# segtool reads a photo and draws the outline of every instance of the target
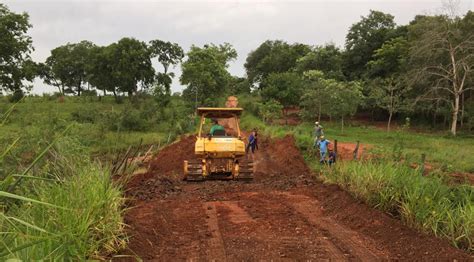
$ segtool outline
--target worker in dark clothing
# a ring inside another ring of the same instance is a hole
[[[332,148],[329,148],[328,159],[328,163],[330,167],[331,165],[336,163],[336,160],[337,156],[336,152],[333,151]]]
[[[253,154],[257,145],[257,140],[256,131],[252,131],[248,139],[248,144],[246,148],[246,153],[248,153],[250,149]]]

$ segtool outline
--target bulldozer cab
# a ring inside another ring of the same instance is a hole
[[[198,135],[198,137],[203,137],[207,136],[212,137],[239,137],[241,136],[239,124],[239,121],[238,121],[243,110],[242,108],[208,108],[202,107],[197,109],[197,113],[200,117],[200,125]],[[219,126],[223,127],[223,129],[216,129],[211,135],[211,128],[205,127],[206,119],[216,120]]]

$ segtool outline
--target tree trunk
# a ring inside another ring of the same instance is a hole
[[[451,132],[454,137],[456,134],[457,128],[457,124],[459,109],[459,105],[460,99],[459,94],[456,93],[454,96],[455,96],[454,106],[453,108],[452,117]]]
[[[464,91],[461,96],[461,110],[460,123],[460,127],[462,131],[464,119]]]
[[[437,113],[439,110],[439,101],[436,102],[436,107],[434,111],[433,112],[432,127],[434,130],[436,127],[436,121]]]
[[[389,111],[389,117],[387,125],[387,132],[390,132],[391,119],[392,119],[393,112],[391,111]]]
[[[341,133],[344,133],[344,118],[342,115],[341,120]]]
[[[321,122],[321,102],[319,102],[318,118],[318,122]]]
[[[118,99],[117,94],[115,89],[114,88],[113,93],[114,97],[116,102],[118,102]]]

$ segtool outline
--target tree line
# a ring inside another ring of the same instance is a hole
[[[430,122],[435,127],[439,122],[450,123],[449,129],[454,136],[459,126],[468,125],[474,126],[473,76],[474,62],[474,12],[470,11],[463,15],[418,15],[406,25],[396,25],[393,15],[373,10],[349,28],[344,47],[339,47],[332,43],[314,46],[300,43],[290,43],[280,40],[267,40],[247,55],[245,65],[246,77],[232,76],[228,71],[229,63],[238,57],[236,50],[228,43],[193,46],[186,53],[178,44],[157,39],[146,42],[127,37],[106,46],[99,46],[89,41],[66,44],[53,49],[45,62],[37,63],[31,60],[32,39],[26,34],[30,26],[27,13],[16,14],[0,3],[0,31],[2,38],[0,45],[0,88],[5,92],[21,95],[31,87],[31,81],[38,76],[47,84],[57,87],[60,94],[78,95],[95,90],[116,96],[126,93],[130,98],[141,92],[152,94],[160,101],[168,101],[174,76],[169,67],[181,65],[182,74],[179,78],[180,83],[186,86],[181,95],[188,103],[196,105],[212,105],[225,94],[251,93],[262,97],[262,109],[300,107],[302,117],[308,120],[314,120],[326,117],[343,120],[359,111],[369,113],[374,117],[381,115],[387,118],[388,130],[393,117],[401,114]],[[153,68],[153,61],[157,61],[161,68]]]

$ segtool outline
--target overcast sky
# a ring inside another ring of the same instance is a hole
[[[432,14],[440,12],[442,4],[441,0],[431,0],[413,1],[408,0],[388,1],[232,1],[148,1],[144,0],[114,1],[69,1],[14,0],[16,1],[4,1],[13,12],[27,12],[30,16],[30,21],[33,26],[28,33],[32,36],[35,50],[32,55],[34,61],[43,62],[49,55],[51,49],[69,42],[73,43],[88,39],[98,45],[106,45],[116,41],[123,37],[134,37],[143,41],[158,39],[179,43],[187,52],[192,44],[200,46],[207,43],[231,43],[238,52],[238,57],[230,66],[229,70],[234,75],[243,76],[245,72],[243,67],[247,54],[267,39],[279,39],[292,43],[297,42],[313,45],[319,45],[330,42],[343,47],[345,36],[350,26],[368,14],[370,9],[382,11],[394,15],[397,24],[406,24],[418,14]],[[40,79],[34,83],[33,93],[53,92],[57,89],[44,85]],[[173,84],[173,91],[179,91],[183,88],[179,83],[179,68],[174,68],[177,75]],[[464,13],[473,7],[471,0],[461,1],[460,9]]]

